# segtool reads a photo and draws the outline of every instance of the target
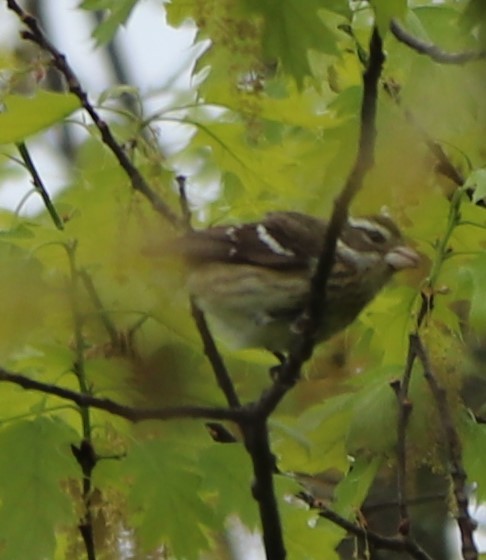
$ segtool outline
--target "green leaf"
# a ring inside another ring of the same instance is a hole
[[[312,75],[308,56],[310,49],[329,54],[337,54],[337,31],[330,30],[326,23],[321,11],[328,7],[328,0],[307,0],[304,6],[300,0],[287,0],[283,2],[276,0],[247,0],[249,6],[263,16],[263,28],[262,32],[264,53],[269,60],[280,60],[285,70],[289,72],[295,79],[299,88],[303,86],[304,77]]]
[[[78,98],[71,94],[62,94],[44,91],[38,91],[34,98],[17,95],[8,95],[3,98],[4,111],[0,115],[0,144],[19,142],[32,135],[61,121],[80,106]]]
[[[37,560],[41,558],[53,558],[56,547],[56,529],[62,525],[66,526],[75,521],[73,502],[61,489],[61,483],[71,477],[79,477],[80,472],[68,446],[76,436],[68,427],[59,421],[44,417],[40,417],[33,421],[24,421],[10,424],[0,431],[0,478],[3,482],[0,486],[0,540],[2,544],[0,551],[0,560]]]
[[[347,517],[355,514],[359,509],[367,497],[368,491],[382,463],[382,457],[376,456],[371,458],[365,457],[358,458],[355,462],[347,475],[338,485],[335,491],[336,502],[333,508],[342,516]]]
[[[415,298],[416,291],[407,286],[389,286],[360,314],[359,321],[370,329],[371,344],[366,337],[363,342],[368,348],[382,353],[382,365],[393,365],[402,362],[406,354],[408,330],[410,326],[411,309]],[[383,345],[383,332],[387,332],[387,343]]]
[[[42,276],[43,268],[39,260],[33,257],[31,253],[3,240],[0,243],[0,292],[2,296],[2,311],[0,315],[0,349],[4,357],[7,348],[12,349],[25,345],[27,337],[32,344],[32,333],[41,330],[44,316],[47,311],[45,287]]]
[[[389,428],[396,424],[396,399],[387,381],[384,379],[370,387],[363,389],[355,400],[353,415],[349,429],[348,440],[348,448],[352,453],[356,450],[365,449],[372,453],[386,453],[392,449],[396,441],[396,430]],[[387,373],[388,368],[383,371],[383,375]]]
[[[352,11],[347,0],[328,0],[325,4],[325,8],[330,11],[340,15],[350,20],[352,16]]]
[[[468,31],[476,31],[477,37],[481,46],[486,46],[486,5],[484,0],[469,0],[469,1],[461,17],[461,23],[463,28]]]
[[[447,2],[441,3],[427,3],[417,6],[407,14],[407,20],[412,16],[407,25],[417,18],[414,28],[410,27],[411,32],[418,35],[421,39],[432,42],[447,51],[474,49],[478,47],[477,41],[472,35],[465,34],[461,22],[461,14],[455,3]],[[452,74],[450,70],[446,74]]]
[[[213,513],[202,497],[202,478],[200,470],[190,454],[180,446],[159,440],[137,442],[130,450],[126,458],[116,463],[110,462],[100,466],[100,473],[104,480],[117,481],[118,489],[122,491],[128,490],[128,504],[132,514],[132,523],[143,545],[148,551],[162,545],[167,545],[175,557],[190,560],[200,558],[200,551],[208,548],[209,540],[207,528],[213,525]]]
[[[278,477],[275,481],[281,515],[286,547],[290,559],[303,559],[316,560],[324,558],[328,560],[338,560],[338,556],[335,550],[337,546],[345,536],[345,531],[337,526],[319,518],[317,512],[311,511],[294,496],[302,489],[296,482],[288,478]]]
[[[486,254],[481,254],[479,257],[464,267],[465,272],[468,273],[472,281],[472,293],[470,303],[470,311],[469,318],[471,327],[481,333],[486,333],[486,299],[484,296],[484,288],[486,284]]]
[[[212,445],[204,451],[198,463],[203,477],[202,491],[206,493],[217,495],[215,507],[220,523],[224,523],[229,515],[236,514],[245,525],[251,529],[257,525],[258,521],[256,504],[251,494],[251,486],[253,479],[250,459],[243,446],[236,444]]]
[[[483,503],[486,499],[486,471],[484,467],[486,459],[486,426],[475,422],[468,416],[464,424],[463,447],[463,459],[465,468],[468,475],[468,482],[477,484],[476,494],[478,503]]]
[[[308,408],[297,418],[287,418],[276,425],[274,440],[274,449],[280,457],[279,466],[285,470],[312,474],[333,467],[347,469],[347,462],[345,445],[353,396],[349,394],[343,394],[326,400],[324,403]]]
[[[105,16],[103,20],[94,31],[93,36],[99,45],[109,42],[114,36],[119,27],[127,21],[138,0],[85,0],[81,5],[82,8],[88,10],[105,10]]]
[[[390,24],[391,18],[400,18],[405,15],[407,8],[407,0],[372,0],[371,4],[374,8],[376,21],[381,36],[383,37],[387,34]]]

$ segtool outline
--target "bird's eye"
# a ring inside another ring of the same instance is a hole
[[[386,238],[384,234],[377,230],[366,230],[365,233],[370,240],[374,243],[382,244],[386,242]]]

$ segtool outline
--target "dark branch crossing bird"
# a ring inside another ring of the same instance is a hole
[[[321,253],[327,225],[326,221],[299,212],[271,212],[262,221],[237,225],[211,227],[203,230],[189,232],[172,242],[172,251],[182,257],[188,264],[188,288],[196,303],[214,322],[216,327],[231,338],[237,347],[263,347],[275,353],[288,352],[299,333],[298,321],[308,301],[311,280]],[[325,310],[317,334],[317,341],[326,340],[350,324],[365,306],[370,302],[397,271],[418,266],[419,256],[416,251],[406,244],[398,228],[390,218],[379,215],[348,219],[337,242],[335,260],[327,285]]]

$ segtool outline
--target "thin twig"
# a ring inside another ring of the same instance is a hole
[[[211,365],[218,384],[224,394],[229,405],[233,408],[240,407],[240,401],[235,389],[233,383],[225,365],[222,357],[218,350],[208,326],[205,317],[203,313],[197,305],[193,298],[191,298],[191,311],[203,344],[205,353]]]
[[[416,328],[416,333],[410,335],[407,362],[402,380],[391,384],[396,394],[399,408],[397,424],[397,487],[400,519],[398,531],[406,535],[410,530],[410,518],[408,512],[406,492],[407,494],[406,474],[407,476],[406,432],[412,404],[408,398],[408,388],[414,362],[417,355],[417,350],[415,342],[418,333],[425,320],[430,314],[435,304],[436,284],[443,263],[449,252],[448,244],[454,230],[460,222],[460,208],[463,194],[471,196],[464,188],[464,179],[461,173],[452,163],[440,145],[432,139],[416,120],[410,111],[405,110],[405,116],[408,122],[418,131],[426,145],[438,161],[437,170],[459,187],[450,195],[450,208],[445,233],[437,244],[436,256],[426,283],[421,292],[421,304],[417,315]],[[400,107],[401,102],[398,90],[393,84],[387,84],[385,89]]]
[[[485,58],[486,58],[486,50],[475,51],[471,50],[462,52],[448,52],[442,49],[433,43],[424,41],[412,35],[401,26],[396,19],[392,19],[390,25],[390,29],[395,38],[415,51],[420,54],[426,55],[436,62],[443,64],[459,65]]]
[[[435,305],[436,287],[443,264],[450,253],[449,242],[454,231],[461,221],[461,205],[463,200],[464,188],[458,188],[453,194],[450,201],[449,210],[446,227],[443,236],[437,241],[436,248],[436,255],[431,268],[430,272],[421,292],[421,305],[417,317],[416,332],[418,332],[427,316],[431,313]]]
[[[148,408],[133,407],[119,403],[110,399],[97,397],[63,388],[57,385],[38,381],[21,374],[9,371],[0,367],[0,382],[12,383],[27,390],[32,390],[51,395],[70,401],[81,407],[89,407],[101,410],[135,423],[148,420],[159,420],[164,421],[183,418],[190,419],[221,420],[233,421],[239,423],[249,415],[245,409],[229,409],[217,407],[189,406],[191,405],[159,408]]]
[[[415,359],[415,354],[410,343],[404,374],[403,374],[401,381],[394,381],[391,385],[396,395],[398,406],[397,433],[397,491],[398,507],[400,519],[398,528],[398,532],[406,537],[410,532],[410,518],[408,510],[407,487],[407,449],[406,436],[408,424],[413,405],[409,399],[408,395],[413,366]]]
[[[345,529],[348,533],[352,534],[379,549],[388,550],[396,552],[406,552],[413,558],[417,560],[433,560],[413,539],[401,537],[386,537],[371,531],[346,519],[327,507],[323,503],[309,495],[301,492],[298,496],[311,507],[317,509],[320,516]]]
[[[478,553],[473,536],[476,525],[475,521],[470,517],[468,508],[469,504],[466,489],[466,481],[467,477],[462,460],[462,446],[451,414],[446,391],[439,382],[433,370],[427,353],[419,336],[416,334],[411,336],[411,345],[422,365],[425,377],[428,383],[436,403],[445,438],[451,468],[450,472],[457,509],[457,522],[461,536],[462,548],[462,556],[464,560],[477,560]]]
[[[400,518],[398,531],[403,534],[407,534],[410,530],[410,519],[407,506],[407,456],[406,433],[410,414],[412,410],[412,404],[408,396],[408,391],[414,363],[417,355],[414,345],[415,334],[409,336],[408,354],[405,369],[401,381],[394,381],[391,385],[396,395],[399,408],[397,422],[397,488]],[[448,252],[448,244],[453,231],[460,221],[460,207],[462,195],[462,190],[456,190],[451,200],[446,229],[442,237],[437,244],[436,256],[426,283],[421,292],[421,303],[416,322],[416,333],[418,333],[423,323],[434,307],[435,288],[442,264]]]
[[[181,226],[180,219],[155,191],[150,187],[138,169],[134,166],[121,146],[116,140],[108,125],[99,115],[90,102],[76,75],[67,61],[65,55],[60,52],[46,37],[35,18],[23,10],[15,0],[7,0],[7,5],[9,9],[16,13],[22,22],[29,30],[21,33],[23,38],[33,42],[51,55],[53,64],[65,78],[69,91],[77,97],[81,105],[86,111],[99,131],[102,139],[114,155],[129,178],[133,189],[139,192],[149,200],[155,210],[165,217],[173,226]]]
[[[32,182],[36,191],[41,197],[48,212],[55,226],[59,230],[64,230],[64,224],[55,207],[48,193],[26,146],[24,142],[17,143],[17,148],[26,168],[30,174],[32,179]]]
[[[315,343],[314,338],[322,317],[325,313],[326,297],[326,285],[334,264],[336,244],[342,229],[348,218],[348,211],[351,201],[362,187],[367,173],[372,167],[374,163],[374,154],[376,139],[376,115],[378,92],[378,84],[384,61],[384,57],[381,38],[375,26],[370,42],[370,54],[367,68],[363,76],[363,97],[361,107],[361,122],[357,156],[353,167],[341,192],[334,203],[334,208],[326,233],[321,253],[311,285],[310,297],[307,310],[309,318],[307,331],[303,333],[301,347],[299,351],[304,361],[310,357]]]
[[[223,359],[218,349],[208,325],[204,313],[198,306],[193,297],[190,301],[191,307],[191,311],[194,321],[204,347],[204,351],[211,365],[218,384],[225,396],[226,400],[230,407],[235,408],[240,407],[240,401],[230,376]],[[192,231],[191,218],[191,213],[187,196],[186,187],[186,177],[181,175],[176,177],[179,193],[180,203],[183,221],[186,231]],[[225,426],[219,425],[218,428],[220,434],[225,433],[225,438],[229,438]],[[235,440],[233,436],[229,434],[234,442]]]

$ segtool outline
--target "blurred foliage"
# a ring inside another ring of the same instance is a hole
[[[377,212],[384,206],[424,256],[421,269],[397,277],[346,332],[327,343],[307,366],[303,378],[271,418],[272,443],[281,473],[277,487],[290,559],[332,558],[344,532],[295,501],[299,480],[333,469],[338,473],[335,506],[344,516],[355,517],[378,471],[395,463],[397,404],[389,383],[403,375],[409,332],[414,328],[422,289],[435,296],[435,306],[421,329],[436,374],[444,386],[463,441],[465,467],[484,501],[486,484],[484,457],[486,427],[475,420],[462,384],[473,373],[484,378],[484,364],[471,361],[469,347],[484,348],[486,333],[486,230],[485,195],[486,63],[484,59],[459,66],[441,65],[401,44],[387,31],[391,17],[398,17],[412,34],[452,52],[485,47],[484,6],[480,1],[376,0],[370,3],[344,0],[175,0],[162,6],[172,26],[194,21],[201,53],[193,70],[194,89],[149,115],[130,114],[121,99],[137,90],[114,84],[98,101],[117,138],[155,191],[177,211],[179,201],[173,178],[181,163],[192,163],[187,185],[196,226],[253,219],[272,209],[293,209],[326,216],[345,180],[356,155],[363,73],[374,17],[384,37],[386,61],[379,97],[375,164],[352,208],[355,215]],[[164,240],[175,234],[141,195],[131,189],[129,180],[85,116],[70,117],[85,132],[69,165],[69,179],[54,203],[65,228],[58,232],[46,211],[30,218],[6,209],[0,215],[0,366],[45,382],[108,397],[134,406],[224,405],[192,322],[180,267],[164,253]],[[92,475],[96,488],[96,535],[100,558],[117,558],[118,535],[129,528],[137,557],[197,559],[204,550],[219,558],[221,531],[234,513],[251,529],[258,526],[257,508],[251,496],[251,466],[241,444],[216,444],[198,421],[147,422],[138,426],[92,409],[88,429],[99,460]],[[68,448],[87,436],[84,411],[57,398],[1,384],[0,560],[24,559],[84,557],[75,529],[82,509],[81,472]],[[13,143],[46,137],[80,106],[74,96],[42,90],[38,60],[19,68],[8,55],[0,56],[0,73],[6,81],[0,117],[0,179],[8,176],[16,153]],[[409,427],[409,468],[445,472],[440,424],[431,394],[418,366],[413,373],[410,397],[414,405]],[[220,343],[242,402],[255,399],[270,382],[267,372],[273,360],[262,351],[229,351]],[[94,34],[101,49],[136,8],[136,0],[84,0],[78,10],[101,10],[106,15]],[[159,145],[158,126],[170,120],[190,128],[186,145],[165,155]],[[426,140],[437,142],[465,179],[464,193],[444,175]],[[28,98],[9,85],[30,70],[34,74]],[[86,277],[95,288],[97,300],[87,287]],[[227,426],[238,440],[237,428]]]

